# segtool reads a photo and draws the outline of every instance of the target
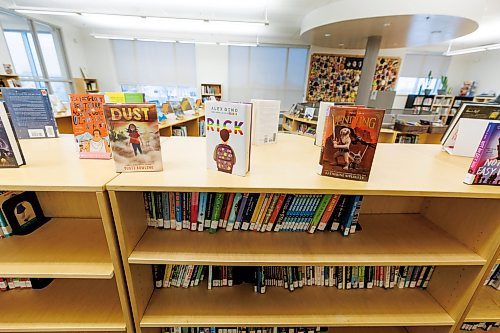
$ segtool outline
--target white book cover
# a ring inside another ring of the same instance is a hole
[[[316,128],[315,145],[320,146],[322,145],[323,133],[325,121],[327,110],[328,110],[330,106],[334,106],[334,102],[320,102],[318,117],[317,124]]]
[[[449,153],[453,155],[468,157],[473,157],[480,143],[487,126],[491,122],[496,123],[500,123],[500,120],[479,119],[461,118],[458,122],[450,136],[445,143],[444,149]]]
[[[276,142],[279,124],[280,104],[280,100],[269,100],[251,99],[252,106],[252,144],[257,145],[272,143]]]
[[[241,176],[245,176],[250,168],[250,152],[252,123],[252,104],[212,101],[207,101],[205,107],[206,129],[207,163],[207,168],[227,173]]]

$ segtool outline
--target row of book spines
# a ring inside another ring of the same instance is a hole
[[[218,86],[202,86],[202,94],[220,94],[221,92],[220,87]]]
[[[292,291],[297,288],[301,288],[305,286],[319,286],[336,287],[339,289],[360,289],[378,287],[388,289],[396,287],[401,288],[426,288],[434,270],[434,266],[311,266],[287,267],[283,266],[281,267],[262,267],[257,270],[255,279],[256,281],[255,292],[264,293],[266,286],[276,286],[283,287]]]
[[[155,288],[170,287],[172,286],[177,287],[187,288],[200,285],[198,284],[204,280],[205,270],[205,266],[201,265],[152,265],[154,284]]]
[[[31,280],[28,278],[0,278],[0,291],[5,291],[12,290],[17,288],[24,289],[28,288],[32,288]]]
[[[323,329],[320,327],[166,327],[162,329],[162,333],[313,333],[323,331],[327,331],[326,327]]]
[[[202,192],[144,192],[145,210],[149,226],[166,229],[201,231],[208,229],[212,234],[220,228],[230,231],[235,230],[250,230],[263,232],[270,231],[307,231],[312,234],[317,230],[322,230],[340,231],[345,237],[356,231],[359,223],[359,214],[363,197],[358,195],[301,195],[270,193],[224,193]]]
[[[466,331],[473,331],[477,329],[481,329],[484,331],[488,331],[495,327],[500,327],[500,322],[465,322],[461,325],[460,329]]]
[[[483,285],[487,285],[492,287],[498,290],[500,290],[500,264],[495,264],[494,266],[487,277]]]

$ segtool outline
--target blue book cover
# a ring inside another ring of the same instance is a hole
[[[58,136],[56,123],[50,102],[47,89],[15,88],[2,88],[2,92],[7,110],[11,116],[12,121],[17,135],[19,139],[46,138],[54,138]]]
[[[0,102],[0,168],[18,167],[25,164],[24,157],[21,148],[17,139],[16,134],[8,114],[4,109],[3,103]]]
[[[238,211],[240,201],[242,197],[242,193],[236,193],[233,202],[231,209],[230,214],[226,228],[227,231],[231,231],[233,230],[236,219],[237,209]]]

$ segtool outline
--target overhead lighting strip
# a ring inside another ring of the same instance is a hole
[[[500,49],[500,43],[496,43],[498,44],[491,44],[477,47],[462,49],[455,50],[453,51],[449,50],[443,53],[444,56],[450,56],[466,54],[474,53],[478,52],[482,52],[490,50]]]

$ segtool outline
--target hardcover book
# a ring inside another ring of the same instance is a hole
[[[332,106],[327,111],[324,124],[322,146],[319,164],[319,173],[322,175],[338,178],[362,181],[368,181],[380,131],[385,111],[380,109],[369,109],[361,107]]]
[[[500,123],[496,123],[490,122],[488,125],[475,154],[472,162],[464,181],[464,183],[469,184],[500,185]]]
[[[104,96],[95,94],[69,94],[72,119],[73,132],[77,143],[79,147],[79,154],[80,158],[111,159],[111,150],[109,140],[109,133],[103,108],[104,102]]]
[[[158,124],[156,106],[153,104],[104,104],[104,111],[108,125],[112,152],[117,172],[155,171],[159,171],[163,170],[162,163],[159,129]]]
[[[280,104],[280,100],[267,100],[251,99],[252,107],[252,144],[257,145],[271,143],[276,143],[279,124]]]
[[[19,143],[13,126],[8,114],[5,109],[3,103],[0,102],[0,168],[18,167],[25,164],[25,160]]]
[[[211,101],[207,101],[205,108],[206,124],[207,164],[207,168],[231,174],[242,176],[246,175],[250,168],[250,157],[252,109],[252,105],[245,103],[238,103]]]
[[[20,139],[43,138],[54,138],[58,136],[57,129],[47,89],[15,88],[2,88],[6,108],[10,115],[18,138]]]

